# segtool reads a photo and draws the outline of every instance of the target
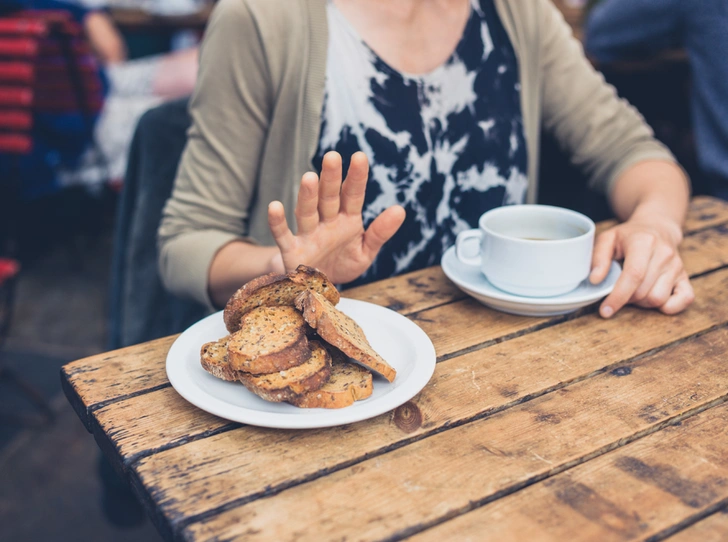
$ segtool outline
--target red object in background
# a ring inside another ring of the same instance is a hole
[[[18,154],[22,155],[29,154],[32,150],[32,140],[29,135],[17,134],[4,134],[0,133],[0,152],[4,153],[17,155]]]
[[[0,81],[11,83],[31,84],[34,82],[35,72],[33,64],[28,62],[6,62],[0,61]]]
[[[40,49],[40,45],[37,39],[31,38],[0,38],[0,56],[18,57],[25,58],[31,58],[37,56]]]
[[[32,116],[30,112],[23,110],[14,110],[11,109],[7,110],[0,110],[0,129],[15,131],[29,131],[32,126]]]
[[[0,18],[0,152],[8,154],[29,154],[32,150],[32,140],[33,114],[37,112],[52,113],[80,112],[88,117],[99,112],[103,104],[103,89],[97,64],[85,39],[80,25],[73,20],[69,13],[64,11],[24,10],[5,18]]]
[[[8,259],[4,259],[0,258],[0,286],[2,286],[9,280],[15,278],[19,274],[20,270],[20,264],[16,260]]]
[[[20,18],[12,17],[0,19],[0,35],[26,35],[42,37],[48,34],[48,26],[45,21],[37,20],[30,18]]]
[[[24,87],[16,87],[0,86],[0,106],[21,107],[29,108],[33,106],[34,93],[30,88]]]

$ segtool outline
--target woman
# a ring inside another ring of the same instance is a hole
[[[160,269],[168,289],[220,307],[237,287],[254,276],[306,263],[322,269],[335,283],[376,279],[434,264],[459,231],[475,226],[480,215],[493,206],[536,201],[540,127],[551,130],[596,187],[607,193],[617,215],[626,221],[597,239],[591,281],[604,279],[612,258],[624,259],[624,272],[613,293],[602,303],[601,315],[608,318],[629,301],[675,314],[692,302],[693,292],[677,251],[689,193],[686,176],[641,120],[590,67],[564,20],[548,0],[509,2],[505,0],[222,0],[214,13],[202,48],[199,82],[191,104],[192,126],[174,190],[160,228]],[[343,187],[341,156],[351,157]],[[321,163],[320,176],[309,172],[315,163]]]

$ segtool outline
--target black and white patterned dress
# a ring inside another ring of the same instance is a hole
[[[352,154],[362,150],[371,162],[363,216],[366,227],[382,211],[395,204],[401,204],[408,213],[404,225],[383,248],[373,265],[355,284],[367,282],[436,264],[459,232],[476,226],[480,215],[491,208],[525,202],[527,187],[527,153],[522,118],[517,58],[491,0],[471,0],[471,14],[462,37],[454,53],[443,65],[424,75],[405,74],[391,68],[368,47],[332,2],[328,3],[329,41],[324,104],[319,144],[313,163],[319,170],[324,153],[334,149],[342,154],[345,169]]]

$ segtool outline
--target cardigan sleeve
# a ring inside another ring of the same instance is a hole
[[[255,196],[259,164],[265,143],[272,106],[271,81],[259,30],[244,0],[221,0],[214,9],[200,52],[200,67],[196,88],[190,103],[191,125],[172,194],[164,210],[158,234],[160,276],[166,288],[175,294],[196,300],[212,307],[208,291],[208,278],[210,265],[217,252],[226,244],[237,239],[247,239],[249,210]]]
[[[571,162],[587,174],[592,188],[609,195],[616,181],[624,171],[640,161],[649,160],[676,161],[666,147],[655,139],[652,131],[637,110],[618,97],[614,88],[606,83],[602,75],[595,70],[584,55],[582,46],[573,36],[570,28],[557,8],[548,0],[540,0],[540,23],[542,120],[544,128],[552,133],[561,146],[571,157]]]

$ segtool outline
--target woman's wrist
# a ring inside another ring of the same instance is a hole
[[[664,205],[659,202],[646,202],[638,205],[630,217],[628,221],[635,223],[643,223],[659,230],[663,235],[667,239],[676,247],[680,244],[683,238],[683,230],[684,216],[680,211],[670,212],[669,206]]]
[[[282,259],[280,265],[275,262],[280,256],[280,252],[277,247],[268,247],[256,245],[243,241],[234,241],[222,247],[217,253],[211,262],[208,279],[208,291],[213,304],[218,307],[224,306],[233,293],[244,284],[256,277],[273,272],[283,272]]]

